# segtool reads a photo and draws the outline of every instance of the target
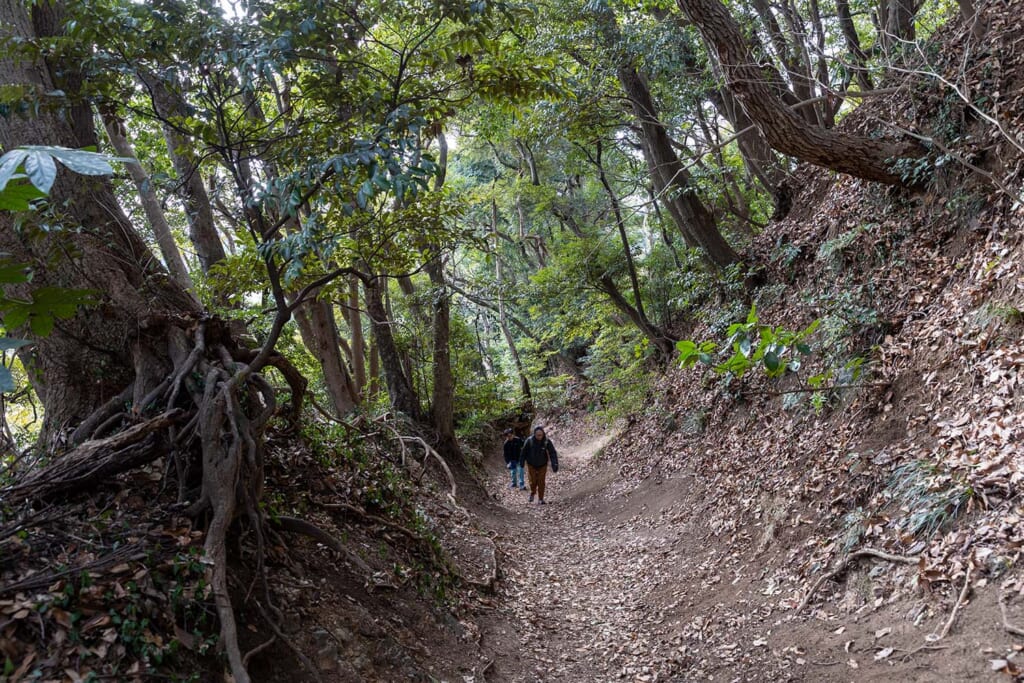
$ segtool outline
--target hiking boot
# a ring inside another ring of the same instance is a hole
[[[510,484],[509,488],[511,489],[515,489],[516,487],[517,486],[513,483],[514,484]]]
[[[526,489],[528,488],[523,485],[522,484],[519,488],[520,490],[524,491],[528,490]]]
[[[539,505],[544,505],[546,504],[544,500],[542,498],[539,502]]]
[[[532,492],[529,497],[529,501],[527,501],[532,503],[534,500],[534,495]]]

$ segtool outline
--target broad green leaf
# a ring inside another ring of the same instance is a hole
[[[29,340],[19,339],[7,337],[0,337],[0,351],[6,351],[15,350],[31,343],[33,343]]]
[[[23,283],[30,280],[30,272],[26,266],[22,264],[6,262],[8,263],[0,263],[0,284],[8,284]]]
[[[0,393],[7,393],[14,392],[17,388],[13,376],[6,366],[0,365]]]
[[[778,372],[782,365],[779,356],[773,351],[767,351],[765,354],[763,359],[765,366],[770,373],[774,373]]]
[[[112,175],[114,171],[110,163],[110,158],[106,155],[92,151],[59,147],[29,148],[38,149],[47,153],[58,160],[63,165],[73,172],[83,175],[95,176]],[[116,158],[126,163],[136,160]]]
[[[30,320],[30,327],[34,335],[41,337],[47,337],[52,331],[55,325],[55,320],[53,316],[47,315],[33,315]]]
[[[24,162],[24,169],[31,183],[43,193],[49,193],[56,176],[56,164],[48,152],[34,149],[30,151]]]
[[[2,193],[7,184],[14,176],[18,168],[24,160],[28,153],[25,149],[14,149],[4,154],[0,159],[0,193]]]
[[[7,185],[4,189],[0,190],[0,210],[11,211],[25,211],[29,209],[32,201],[45,197],[46,195],[29,182],[20,181],[16,181]]]
[[[2,318],[4,326],[8,329],[16,329],[21,327],[28,319],[31,310],[29,305],[20,304],[9,307],[3,312]]]
[[[678,351],[682,354],[686,354],[691,353],[696,350],[697,346],[693,341],[689,340],[681,340],[676,343],[676,347]]]

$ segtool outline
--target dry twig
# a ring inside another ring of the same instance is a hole
[[[933,643],[943,640],[948,635],[960,609],[965,601],[970,589],[970,582],[972,569],[972,565],[968,564],[965,575],[963,586],[955,603],[949,617],[940,633],[934,638],[929,641]]]

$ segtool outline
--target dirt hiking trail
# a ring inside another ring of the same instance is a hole
[[[916,569],[869,564],[850,574],[835,600],[860,604],[845,614],[810,610],[797,617],[784,604],[775,565],[785,559],[787,535],[771,531],[764,543],[754,529],[723,534],[711,524],[715,502],[692,473],[628,478],[603,454],[611,433],[560,449],[560,472],[547,475],[547,505],[529,504],[527,491],[512,490],[499,454],[488,461],[487,488],[498,503],[487,517],[500,551],[500,572],[493,607],[477,617],[481,649],[492,660],[483,671],[483,680],[508,682],[565,681],[941,681],[1010,680],[988,665],[1006,649],[993,594],[971,598],[982,606],[963,607],[953,634],[930,646],[926,635],[941,627],[947,615],[939,605],[928,611],[912,598],[874,599],[872,580],[883,571],[910,577]]]

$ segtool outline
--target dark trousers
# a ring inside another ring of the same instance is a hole
[[[536,494],[540,500],[544,500],[546,474],[548,469],[547,465],[537,468],[531,465],[527,464],[527,468],[531,495]]]

